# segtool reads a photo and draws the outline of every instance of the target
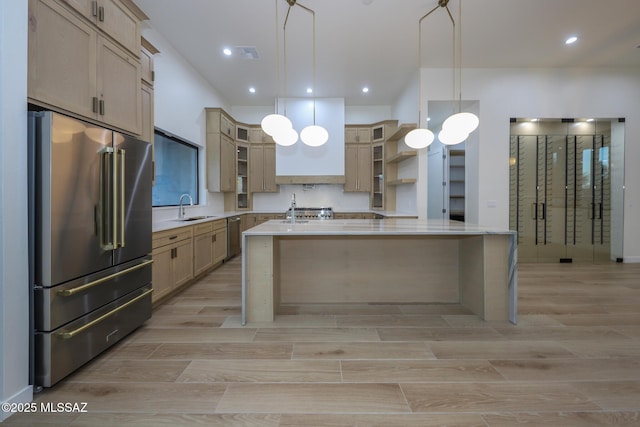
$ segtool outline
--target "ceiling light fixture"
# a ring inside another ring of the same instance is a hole
[[[233,55],[232,54],[232,52],[230,48],[224,48],[223,51],[224,55],[229,56]]]
[[[270,115],[264,118],[262,124],[263,129],[273,137],[275,142],[283,146],[294,145],[297,141],[298,135],[291,124],[290,120],[286,118],[286,75],[287,71],[286,40],[286,28],[291,8],[297,5],[306,11],[312,14],[313,49],[313,86],[307,89],[307,93],[313,93],[313,124],[306,127],[300,132],[300,138],[304,144],[313,147],[317,147],[326,143],[329,135],[325,128],[316,124],[316,99],[315,95],[316,75],[316,44],[315,13],[314,11],[298,3],[297,0],[286,0],[289,6],[285,19],[283,27],[284,76],[284,117],[278,114]],[[276,1],[276,28],[278,17],[277,0]],[[267,132],[268,128],[272,133]],[[273,129],[269,127],[273,124]],[[281,117],[273,117],[277,115]]]
[[[369,92],[369,88],[365,86],[365,87],[362,88],[362,92],[364,93],[368,93]]]
[[[565,44],[569,45],[575,43],[578,39],[578,37],[576,36],[571,36],[565,40]]]
[[[255,93],[256,91],[257,90],[253,87],[250,87],[249,90],[250,93]]]
[[[421,18],[419,22],[419,67],[421,67],[421,21],[431,14],[440,7],[445,8],[452,24],[453,52],[453,87],[454,113],[443,122],[442,131],[438,133],[438,138],[444,145],[454,145],[462,142],[467,139],[468,135],[478,127],[479,123],[479,119],[475,114],[462,111],[462,27],[461,23],[462,19],[462,0],[458,1],[458,45],[456,45],[456,23],[448,6],[449,0],[438,0],[438,5]],[[411,132],[405,137],[405,143],[412,148],[424,148],[431,144],[433,140],[429,140],[433,134],[431,131],[425,132],[416,132],[421,131],[420,127],[421,95],[421,77],[422,73],[420,70],[419,83],[420,87],[419,92],[419,116],[418,129],[415,130],[416,134],[412,137]],[[456,93],[456,68],[458,68],[458,93]],[[458,106],[456,113],[455,100],[458,97]],[[421,138],[417,136],[421,134]]]
[[[288,130],[293,128],[291,121],[286,116],[286,70],[285,73],[285,90],[284,95],[285,111],[284,115],[279,114],[279,87],[280,83],[279,74],[279,48],[278,25],[278,0],[275,0],[275,30],[276,52],[276,92],[275,113],[267,115],[262,119],[261,124],[263,131],[274,139],[274,141],[280,145],[293,145],[297,140],[297,132],[296,135],[296,139],[292,142],[287,144],[292,138],[292,134]],[[289,135],[289,138],[278,138],[277,134],[282,134]]]

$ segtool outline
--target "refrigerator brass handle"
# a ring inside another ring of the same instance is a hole
[[[100,201],[102,205],[100,211],[99,232],[101,246],[103,250],[111,250],[115,249],[115,242],[113,239],[113,233],[111,229],[113,225],[112,214],[112,204],[116,201],[112,199],[113,191],[108,191],[109,183],[113,182],[113,174],[111,157],[113,154],[113,149],[110,147],[105,147],[102,152],[100,180]]]
[[[601,203],[599,203],[598,214],[599,214],[598,219],[602,219],[603,217],[603,204]]]
[[[542,210],[541,211],[541,218],[542,220],[546,220],[546,203],[541,203]]]
[[[125,182],[126,153],[124,149],[118,149],[118,155],[120,156],[119,169],[119,187],[118,191],[120,200],[119,201],[119,228],[120,233],[118,245],[120,247],[125,247],[125,214],[126,210],[125,203],[126,199],[125,190],[126,187]]]
[[[149,289],[142,294],[137,297],[99,317],[88,323],[74,330],[70,331],[62,331],[57,334],[60,338],[65,339],[70,339],[101,322],[111,316],[133,304],[153,292],[153,289]]]
[[[118,197],[119,189],[119,155],[118,150],[113,149],[114,153],[112,157],[112,182],[111,187],[112,195],[111,195],[113,202],[111,208],[111,226],[113,249],[118,249],[119,229],[119,201]]]
[[[125,270],[120,271],[83,285],[73,288],[58,291],[57,294],[64,297],[71,296],[84,291],[90,288],[103,283],[110,280],[122,275],[135,271],[153,263],[153,260],[147,260],[135,266],[129,268]]]

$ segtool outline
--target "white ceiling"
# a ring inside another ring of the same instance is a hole
[[[462,4],[463,67],[632,67],[640,69],[640,0],[465,0]],[[289,4],[284,0],[135,0],[149,17],[151,26],[170,42],[177,51],[233,105],[273,105],[275,95],[284,96],[283,48],[276,50],[276,1],[278,5],[280,19],[277,32],[281,45],[283,40],[282,24]],[[316,15],[316,97],[344,97],[347,105],[391,105],[418,71],[418,19],[439,4],[436,0],[300,0],[300,4],[314,10]],[[312,16],[298,6],[293,6],[287,26],[287,74],[286,97],[308,96],[304,90],[313,84]],[[439,8],[422,23],[422,67],[451,67],[453,50],[452,27],[445,9]],[[227,46],[254,46],[259,56],[257,60],[223,56],[222,49]],[[572,46],[564,46],[564,40],[575,33],[580,40]],[[280,86],[276,85],[276,51],[280,56]],[[449,6],[457,21],[459,0],[451,0]],[[368,95],[360,92],[363,85],[371,87]],[[250,85],[256,88],[255,95],[248,92]]]

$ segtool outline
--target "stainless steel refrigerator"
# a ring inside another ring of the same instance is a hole
[[[49,111],[30,111],[29,118],[31,248],[32,323],[34,332],[32,347],[34,386],[51,386],[126,336],[151,316],[151,199],[151,145],[120,133]]]

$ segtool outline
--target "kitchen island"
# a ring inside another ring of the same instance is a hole
[[[292,222],[279,220],[269,221],[243,232],[242,275],[242,322],[272,322],[281,306],[307,304],[398,304],[459,303],[487,321],[517,321],[517,253],[515,232],[453,221],[405,219],[341,220]]]

